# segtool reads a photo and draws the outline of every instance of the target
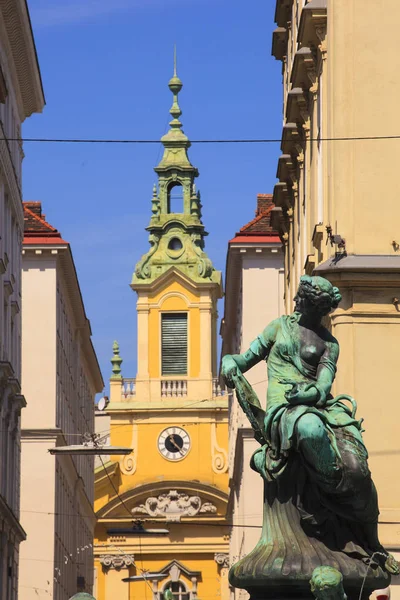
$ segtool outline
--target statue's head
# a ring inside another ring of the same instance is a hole
[[[311,592],[317,600],[347,600],[347,597],[344,591],[343,584],[343,575],[336,569],[329,566],[321,566],[314,569],[310,582]]]
[[[341,296],[338,288],[333,286],[327,279],[319,276],[313,276],[305,275],[301,277],[297,293],[294,299],[295,303],[295,311],[304,314],[316,313],[321,317],[326,315],[338,306],[341,300]]]

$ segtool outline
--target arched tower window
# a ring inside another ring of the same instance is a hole
[[[159,600],[164,600],[164,592],[169,589],[170,589],[173,595],[174,600],[189,600],[190,596],[184,583],[180,580],[176,581],[171,581],[167,582],[163,589],[163,591],[159,593]]]
[[[183,188],[180,183],[173,183],[168,186],[167,201],[167,209],[168,213],[173,213],[182,214],[184,211],[184,199]]]

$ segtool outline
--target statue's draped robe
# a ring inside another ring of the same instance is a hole
[[[299,388],[314,382],[318,388],[317,369],[301,360],[298,315],[281,316],[275,323],[276,334],[273,340],[268,338],[271,328],[267,328],[251,345],[251,350],[262,359],[267,360],[268,370],[267,404],[264,421],[264,436],[266,443],[253,454],[252,466],[268,482],[276,481],[281,494],[288,495],[288,486],[292,488],[290,492],[302,518],[302,523],[308,534],[322,539],[328,547],[366,558],[377,549],[369,547],[363,535],[364,526],[378,522],[378,510],[376,493],[367,462],[368,455],[362,439],[361,421],[355,419],[355,411],[338,398],[328,397],[324,408],[302,405],[290,405],[285,397],[285,392],[291,389],[291,385],[283,384],[281,380],[289,380],[298,383]],[[321,419],[336,457],[335,468],[316,469],[314,465],[307,463],[297,445],[296,434],[296,424],[300,417],[307,413],[313,413]],[[336,370],[336,364],[324,357],[324,366],[331,370],[333,380]],[[296,477],[292,478],[293,468],[296,472]]]

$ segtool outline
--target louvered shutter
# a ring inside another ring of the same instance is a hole
[[[188,346],[187,339],[187,313],[165,313],[161,315],[162,321],[161,325],[162,333],[162,375],[187,375],[187,350]]]

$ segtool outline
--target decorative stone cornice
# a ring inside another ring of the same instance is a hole
[[[291,122],[295,123],[299,122],[302,126],[308,124],[310,117],[309,110],[308,101],[305,94],[303,88],[297,87],[289,91],[287,96],[286,111],[286,118],[287,122]]]
[[[226,553],[215,553],[214,555],[214,559],[217,564],[221,567],[224,568],[228,568],[229,566],[229,555]]]
[[[279,27],[274,30],[273,34],[272,43],[272,55],[278,60],[282,61],[287,54],[287,50],[288,32],[285,27]]]
[[[317,78],[315,58],[314,58],[312,50],[308,47],[304,46],[297,51],[294,56],[293,65],[291,73],[291,81],[293,88],[299,88],[308,89],[315,84]]]
[[[287,154],[296,155],[303,150],[303,141],[301,133],[301,130],[296,123],[286,123],[283,127],[282,134],[281,149],[283,154]]]
[[[324,59],[324,55],[326,52],[326,46],[327,16],[327,0],[312,0],[303,8],[301,16],[298,33],[298,42],[302,45],[319,47]]]
[[[127,568],[134,565],[134,555],[124,554],[109,554],[105,555],[100,555],[100,562],[104,570],[114,569],[118,571],[123,568]]]
[[[280,182],[285,182],[290,184],[288,185],[293,185],[295,181],[297,181],[296,173],[297,169],[291,155],[287,154],[282,154],[278,160],[277,177]]]
[[[32,32],[28,10],[25,0],[1,0],[0,9],[6,35],[6,48],[10,66],[14,89],[21,113],[21,121],[35,112],[41,112],[45,103],[39,67],[34,40]]]
[[[285,27],[291,20],[291,15],[293,0],[276,0],[275,19],[274,19],[278,26]]]
[[[280,207],[283,209],[287,209],[292,206],[293,202],[292,203],[292,198],[291,191],[286,182],[278,182],[274,187],[273,197],[273,201],[276,207]]]

